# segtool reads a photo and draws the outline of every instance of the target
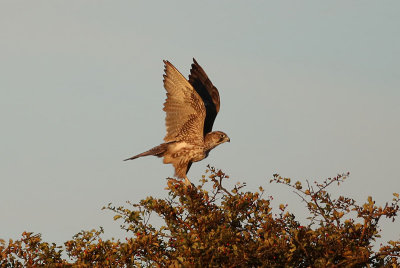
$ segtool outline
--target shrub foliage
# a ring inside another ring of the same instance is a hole
[[[383,267],[398,267],[400,254],[400,240],[391,241],[377,249],[373,244],[380,235],[379,223],[382,218],[395,219],[399,210],[399,195],[395,193],[391,201],[382,206],[376,205],[371,196],[364,204],[359,204],[353,199],[342,196],[334,199],[328,189],[333,184],[340,184],[348,178],[348,174],[339,175],[321,182],[303,185],[275,174],[270,182],[287,185],[303,201],[309,212],[307,224],[301,224],[283,203],[276,208],[271,207],[272,196],[268,196],[261,186],[257,192],[245,191],[245,184],[239,183],[227,190],[222,183],[229,177],[220,170],[209,167],[199,186],[187,187],[175,179],[168,179],[168,198],[164,199],[149,197],[135,204],[129,202],[126,207],[109,205],[104,208],[113,212],[115,221],[121,221],[121,228],[127,231],[127,237],[124,241],[112,239],[107,241],[101,238],[103,229],[80,232],[62,246],[42,241],[40,234],[24,232],[21,239],[5,241],[0,239],[0,267],[40,266],[63,267],[75,266],[84,267],[210,267]],[[162,226],[155,226],[154,215],[162,220]]]

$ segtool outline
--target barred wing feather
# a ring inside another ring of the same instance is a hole
[[[164,139],[165,142],[178,141],[187,141],[193,144],[204,144],[204,123],[206,115],[206,112],[204,104],[201,98],[192,86],[176,68],[169,61],[164,61],[165,67],[164,82],[164,86],[167,92],[167,97],[163,109],[166,113],[166,125],[167,133]]]

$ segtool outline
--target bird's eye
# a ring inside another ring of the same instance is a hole
[[[224,138],[226,136],[224,134],[220,134],[220,138]]]

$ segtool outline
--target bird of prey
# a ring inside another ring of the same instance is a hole
[[[141,157],[151,155],[164,158],[162,163],[174,165],[175,171],[175,176],[185,180],[186,186],[191,184],[186,175],[190,168],[193,162],[199,161],[207,157],[210,151],[217,146],[225,142],[230,142],[230,138],[223,132],[219,131],[212,131],[214,121],[220,108],[220,99],[218,90],[212,83],[200,65],[193,59],[188,81],[169,61],[164,61],[165,66],[163,80],[164,86],[167,95],[163,110],[166,112],[166,135],[163,143],[147,151],[124,160],[132,160]]]

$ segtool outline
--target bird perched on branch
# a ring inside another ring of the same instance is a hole
[[[164,61],[165,67],[164,81],[164,86],[167,92],[167,96],[163,109],[166,113],[166,128],[167,132],[163,143],[147,151],[124,160],[132,160],[141,157],[151,155],[159,157],[164,157],[163,163],[173,165],[175,169],[175,176],[185,180],[185,184],[189,185],[191,184],[186,175],[193,163],[206,158],[211,150],[222,143],[230,142],[230,138],[223,132],[219,131],[212,131],[213,124],[220,107],[220,102],[219,93],[217,89],[212,83],[200,65],[193,59],[188,81],[169,61]]]

